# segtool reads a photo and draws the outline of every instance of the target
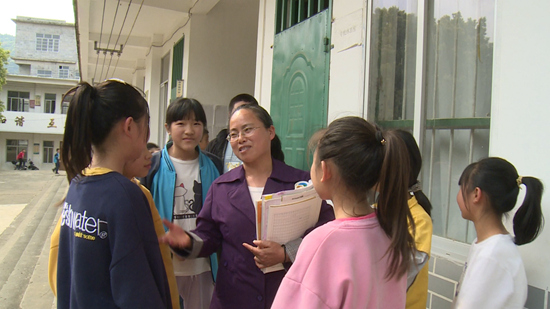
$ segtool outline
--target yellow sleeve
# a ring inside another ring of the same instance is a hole
[[[173,264],[170,250],[168,245],[159,243],[160,250],[165,268],[170,291],[172,303],[172,308],[180,308],[179,299],[179,294],[173,268]],[[140,184],[139,180],[135,179],[131,180],[138,185],[146,197],[148,201],[150,208],[154,225],[155,231],[158,237],[159,237],[165,234],[165,232],[160,215],[155,205],[154,201],[150,192],[146,187]]]
[[[409,201],[410,210],[415,224],[415,240],[416,250],[424,252],[431,256],[431,244],[432,238],[433,226],[431,218],[417,201],[413,196]],[[413,234],[411,230],[411,234]]]
[[[415,244],[418,251],[424,252],[431,256],[431,246],[433,226],[431,218],[417,201],[415,197],[412,197],[409,201],[409,206],[415,225]],[[427,262],[418,273],[413,283],[408,289],[406,297],[406,309],[425,309],[428,295],[428,279],[429,275],[428,264]]]
[[[59,242],[61,222],[61,217],[60,217],[55,227],[51,236],[49,257],[48,274],[48,280],[52,291],[55,297],[57,294],[57,266],[58,256]]]

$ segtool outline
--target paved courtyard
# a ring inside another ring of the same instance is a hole
[[[55,299],[49,287],[47,275],[50,236],[60,213],[60,208],[54,206],[64,195],[67,188],[67,182],[64,171],[59,175],[54,175],[50,169],[34,171],[10,171],[0,170],[0,309],[14,309],[18,308],[29,309],[55,308]]]

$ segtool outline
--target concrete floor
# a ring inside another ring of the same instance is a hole
[[[55,298],[49,287],[47,274],[50,238],[51,233],[60,214],[60,208],[54,206],[65,194],[67,187],[67,181],[64,171],[59,175],[54,175],[50,169],[34,171],[29,170],[21,171],[12,171],[0,170],[0,309],[12,309],[19,308],[27,309],[56,308]]]

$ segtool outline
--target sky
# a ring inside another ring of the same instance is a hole
[[[74,23],[74,13],[72,0],[2,0],[2,3],[0,11],[0,34],[6,34],[15,35],[15,23],[11,20],[19,16],[63,20],[70,23]]]

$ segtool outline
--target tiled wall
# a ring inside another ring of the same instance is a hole
[[[429,264],[429,285],[427,309],[451,309],[452,301],[454,297],[455,291],[463,269],[463,264],[432,254]],[[550,305],[548,292],[544,290],[530,286],[528,288],[528,297],[525,308],[532,309],[550,309]]]

